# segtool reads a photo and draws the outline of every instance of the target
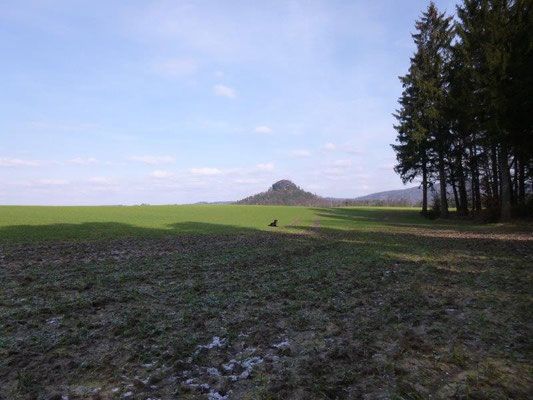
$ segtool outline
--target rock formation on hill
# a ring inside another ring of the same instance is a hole
[[[327,205],[329,202],[325,199],[302,189],[289,180],[280,180],[272,185],[266,192],[259,193],[246,198],[235,203],[236,204],[261,205],[279,205],[320,206]]]

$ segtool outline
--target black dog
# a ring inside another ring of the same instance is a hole
[[[278,220],[276,219],[271,223],[268,225],[272,227],[277,227],[277,224]]]

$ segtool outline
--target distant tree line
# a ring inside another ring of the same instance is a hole
[[[453,195],[453,200],[460,215],[490,211],[503,220],[508,220],[512,214],[523,215],[531,207],[533,186],[533,0],[464,0],[457,8],[456,18],[439,12],[432,2],[415,25],[416,33],[412,34],[416,47],[407,75],[400,77],[403,89],[396,115],[397,143],[393,145],[397,158],[396,171],[404,182],[420,179],[423,190],[422,213],[428,213],[428,188],[438,183],[438,210],[443,218],[448,216],[448,187]]]
[[[345,199],[343,200],[336,200],[332,201],[330,205],[334,207],[355,206],[361,206],[384,207],[413,207],[420,206],[419,204],[413,203],[413,201],[409,199],[371,199],[367,200],[355,199]]]

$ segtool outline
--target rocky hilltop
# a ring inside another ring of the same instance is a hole
[[[289,180],[280,180],[272,185],[266,192],[262,192],[251,196],[236,202],[235,204],[260,205],[282,205],[305,206],[320,206],[328,204],[327,200],[323,198],[302,189]]]

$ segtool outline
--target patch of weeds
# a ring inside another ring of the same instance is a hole
[[[450,362],[464,369],[468,367],[470,359],[465,349],[461,344],[454,343],[451,348],[449,354],[449,358]]]
[[[23,394],[32,395],[37,395],[41,390],[42,386],[40,382],[39,378],[29,373],[23,372],[17,372],[16,379],[16,384],[17,390]]]

